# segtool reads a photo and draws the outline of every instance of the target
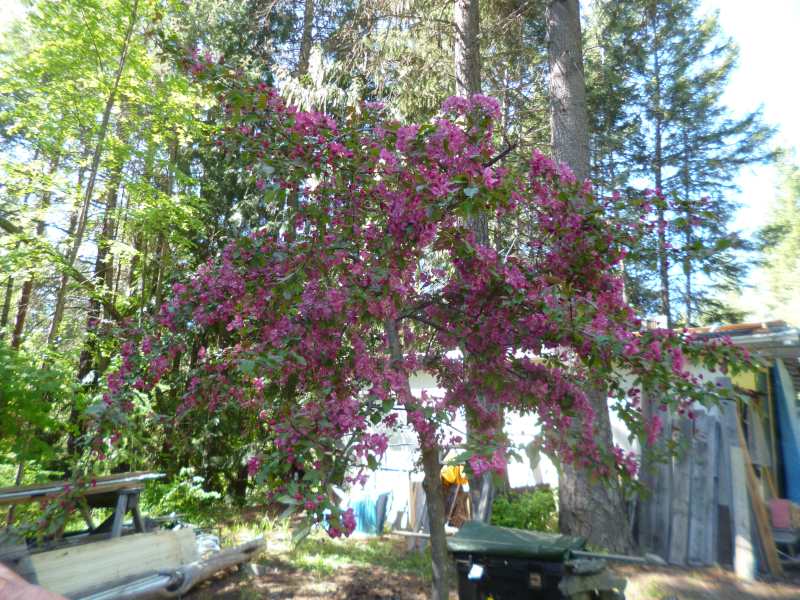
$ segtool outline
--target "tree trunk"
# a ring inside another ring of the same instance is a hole
[[[304,75],[308,72],[311,50],[313,42],[312,36],[315,13],[315,0],[305,0],[304,8],[303,27],[298,60],[297,73],[298,77]]]
[[[632,551],[634,546],[631,534],[629,520],[621,490],[616,480],[610,482],[605,485],[591,480],[591,474],[584,469],[577,468],[570,464],[563,463],[559,472],[559,528],[561,533],[585,537],[591,545],[616,553],[626,553]],[[612,437],[605,390],[592,390],[588,394],[596,413],[596,435],[595,442],[602,448],[610,448],[612,444]]]
[[[692,298],[693,294],[692,285],[693,266],[692,263],[691,246],[693,242],[692,219],[692,214],[690,206],[690,199],[691,189],[689,173],[690,165],[690,152],[688,134],[687,130],[684,126],[683,133],[683,169],[682,178],[685,210],[684,214],[685,220],[684,234],[685,240],[684,239],[685,248],[683,254],[683,267],[685,282],[685,326],[692,326]]]
[[[456,31],[454,53],[456,85],[456,95],[467,96],[481,92],[481,73],[479,32],[480,23],[479,19],[480,13],[479,0],[456,0],[454,10],[454,23]]]
[[[551,0],[546,12],[550,77],[552,142],[554,158],[569,165],[579,182],[589,176],[589,135],[582,61],[580,21],[578,0]],[[621,492],[616,481],[611,481],[608,486],[592,481],[588,472],[563,463],[559,473],[559,526],[562,533],[586,537],[591,544],[614,552],[629,552],[632,547],[627,515]],[[602,448],[610,448],[612,443],[606,389],[588,389],[587,394],[595,410],[596,443]]]
[[[65,261],[69,268],[73,267],[77,258],[78,252],[83,240],[89,208],[94,194],[94,190],[104,148],[112,111],[116,101],[120,82],[126,63],[130,44],[138,17],[138,0],[133,0],[129,22],[121,50],[112,86],[106,101],[91,164],[82,206],[73,242]],[[62,319],[66,296],[66,290],[69,278],[65,272],[62,277],[57,299],[55,311],[48,339],[55,339]]]
[[[549,86],[551,126],[551,141],[553,157],[558,161],[569,165],[578,180],[582,181],[589,177],[589,145],[588,122],[582,55],[580,21],[578,0],[552,0],[548,6],[546,14],[548,42]]]
[[[431,557],[432,565],[432,600],[447,600],[449,596],[449,583],[448,572],[449,558],[446,543],[444,494],[441,479],[441,467],[439,459],[439,445],[429,445],[420,437],[420,444],[424,474],[423,487],[425,493],[430,529]],[[387,320],[385,327],[391,359],[393,363],[400,363],[403,359],[403,351],[397,330],[397,323],[393,320]],[[406,377],[404,394],[409,401],[413,398],[409,382]]]
[[[447,600],[449,596],[449,579],[448,574],[449,557],[447,549],[445,527],[446,519],[443,487],[441,483],[441,465],[439,459],[439,450],[438,446],[422,448],[422,461],[424,473],[423,488],[425,492],[427,509],[430,526],[430,533],[433,587],[432,592],[432,597],[437,600]]]
[[[2,341],[5,337],[7,327],[9,320],[11,303],[13,294],[14,282],[14,278],[10,276],[6,279],[4,299],[1,312],[0,313],[0,341]]]
[[[14,329],[12,333],[11,343],[11,347],[18,350],[21,345],[23,337],[25,324],[26,321],[33,288],[33,279],[27,279],[22,286],[20,296],[18,303]]]
[[[651,19],[654,34],[653,39],[653,72],[655,87],[655,91],[653,99],[655,157],[654,164],[654,181],[656,190],[661,194],[663,182],[663,122],[661,90],[661,76],[658,41],[655,20],[658,16],[654,13]],[[660,296],[662,313],[666,319],[666,328],[673,329],[669,283],[669,260],[667,252],[667,233],[666,210],[660,204],[657,210],[657,252],[660,287]]]
[[[456,83],[456,95],[468,97],[481,92],[480,29],[480,0],[456,0],[454,7],[455,42],[454,51],[454,67]],[[470,484],[470,500],[472,508],[472,518],[484,522],[490,521],[492,502],[495,492],[491,473],[485,473]],[[490,246],[488,215],[482,213],[472,216],[469,220],[469,226],[475,236],[476,243],[485,246]],[[472,437],[474,429],[473,419],[467,418],[467,437]],[[464,351],[464,360],[469,364],[470,358]],[[482,405],[486,405],[485,399],[479,399]]]
[[[94,279],[103,295],[110,295],[112,290],[112,282],[113,266],[109,251],[116,225],[116,212],[122,168],[121,164],[116,167],[109,180],[109,187],[103,219],[102,229],[97,241],[97,251],[94,270]],[[98,298],[92,297],[90,301],[86,324],[86,339],[79,358],[78,378],[80,382],[94,369],[95,339],[96,334],[101,322],[109,316],[103,309],[103,305]]]
[[[110,247],[116,227],[116,212],[123,165],[119,163],[110,177],[101,233],[98,238],[93,280],[98,284],[98,292],[109,298],[112,293],[112,284],[113,264],[110,255]],[[98,297],[94,296],[90,300],[85,329],[86,334],[78,360],[77,379],[81,384],[93,370],[95,374],[91,382],[85,382],[86,387],[93,387],[99,379],[100,369],[96,360],[98,330],[103,322],[108,320],[109,315],[106,309],[107,303],[102,302]],[[67,456],[73,456],[77,449],[77,437],[74,432],[80,430],[80,414],[77,404],[72,405],[68,419],[71,426],[67,441]]]
[[[12,348],[18,349],[21,345],[33,290],[33,278],[29,277],[22,285],[11,343]],[[41,239],[45,232],[45,217],[44,212],[49,208],[52,195],[52,190],[47,190],[42,192],[39,208],[40,215],[37,220],[36,233],[36,238]],[[51,162],[49,173],[50,175],[54,174],[57,169],[60,162],[60,157],[58,154]]]
[[[685,325],[690,328],[693,324],[692,301],[693,294],[692,283],[693,269],[691,259],[690,250],[693,240],[691,221],[691,213],[687,206],[685,213],[685,217],[687,224],[684,232],[686,249],[684,252],[683,263],[683,267],[685,282]]]

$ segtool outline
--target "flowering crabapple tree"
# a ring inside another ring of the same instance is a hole
[[[263,443],[248,465],[253,476],[269,482],[276,498],[307,517],[307,528],[317,523],[332,537],[349,534],[356,527],[352,511],[339,508],[331,491],[333,484],[357,483],[379,463],[394,428],[410,425],[419,437],[425,476],[437,597],[446,592],[443,500],[439,475],[441,450],[457,446],[473,475],[504,468],[508,445],[497,422],[504,409],[535,417],[542,424],[544,449],[603,477],[635,476],[637,460],[618,448],[606,449],[595,444],[593,409],[582,390],[603,382],[616,410],[634,432],[653,440],[660,421],[643,421],[639,391],[646,387],[665,409],[684,410],[691,402],[715,397],[716,387],[688,374],[687,363],[735,364],[737,352],[729,345],[703,346],[669,330],[646,330],[623,300],[616,268],[636,228],[615,227],[605,219],[609,207],[593,199],[589,184],[576,181],[568,170],[536,152],[520,172],[503,166],[492,138],[498,103],[484,96],[446,99],[439,118],[429,123],[404,125],[386,115],[382,105],[365,103],[337,120],[325,113],[298,111],[266,85],[222,86],[222,66],[194,56],[191,71],[217,90],[226,117],[213,143],[252,185],[268,217],[174,288],[151,326],[128,332],[118,370],[110,374],[97,421],[96,452],[103,452],[110,435],[122,433],[140,398],[168,378],[181,384],[182,394],[175,420],[192,411],[213,414],[232,404],[262,427]],[[515,223],[529,235],[525,242],[503,251],[477,243],[467,224],[476,213]],[[477,416],[478,434],[468,442],[442,434],[442,426],[465,408]],[[433,375],[445,393],[438,398],[411,395],[408,376],[424,370]],[[623,374],[635,384],[623,386]]]

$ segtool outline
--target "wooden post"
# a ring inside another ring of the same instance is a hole
[[[776,437],[777,429],[775,421],[774,392],[771,377],[772,376],[771,369],[773,367],[768,367],[766,371],[767,397],[767,408],[769,420],[768,420],[770,429],[769,433],[771,460],[771,468],[777,471],[779,463]],[[774,494],[776,498],[780,497],[779,492],[775,486]]]
[[[640,500],[638,508],[639,530],[639,545],[642,550],[653,553],[665,559],[669,557],[670,512],[672,489],[672,462],[654,464],[644,461],[642,465],[641,480],[649,493]],[[672,432],[671,417],[669,413],[660,411],[656,400],[646,389],[642,394],[642,403],[645,418],[651,420],[657,413],[663,422],[662,430],[656,442],[659,447],[663,448],[671,438]],[[643,448],[646,441],[641,440]]]
[[[783,570],[778,555],[770,523],[769,515],[760,493],[758,480],[747,448],[737,406],[736,420],[738,433],[739,443],[741,447],[747,485],[759,535],[769,571],[774,576],[783,576]]]
[[[750,509],[747,498],[745,469],[742,448],[738,445],[731,445],[729,449],[730,455],[732,488],[733,492],[732,505],[732,532],[734,543],[734,568],[736,575],[742,579],[750,581],[755,579],[756,568],[754,550],[751,537]]]
[[[118,493],[114,516],[111,531],[111,537],[113,538],[120,537],[124,520],[128,505],[128,496],[125,490],[123,490]]]
[[[696,429],[691,454],[691,481],[688,554],[687,561],[689,565],[709,565],[717,561],[714,550],[717,533],[719,491],[719,468],[716,418],[709,415],[702,415],[695,421]]]
[[[690,503],[692,456],[692,421],[686,417],[679,417],[680,442],[689,442],[689,447],[676,457],[674,463],[674,483],[671,507],[671,528],[669,550],[669,563],[679,565],[685,565],[687,561],[690,513]]]

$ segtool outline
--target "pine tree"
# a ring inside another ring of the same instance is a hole
[[[732,40],[723,36],[716,15],[698,16],[698,0],[638,0],[627,3],[599,2],[594,5],[590,90],[593,171],[607,190],[634,185],[660,190],[664,197],[657,210],[657,220],[652,243],[636,249],[626,263],[631,298],[643,311],[663,314],[669,326],[730,318],[731,314],[719,299],[719,294],[737,285],[746,268],[741,255],[749,246],[729,227],[735,207],[726,194],[734,188],[735,175],[742,166],[772,159],[773,154],[768,146],[773,130],[762,123],[760,109],[736,119],[720,100],[735,65],[738,51]]]
[[[762,230],[759,236],[763,259],[761,266],[767,285],[767,289],[758,289],[759,294],[765,297],[766,303],[771,315],[784,319],[794,324],[800,324],[800,166],[786,164],[782,165],[783,183],[781,192],[773,206],[768,223]]]

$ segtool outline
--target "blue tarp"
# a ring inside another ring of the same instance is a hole
[[[353,509],[356,520],[356,532],[373,535],[379,534],[383,532],[390,493],[386,492],[376,496],[366,496],[349,503],[349,507]]]
[[[785,488],[785,497],[794,502],[800,504],[800,432],[798,426],[796,399],[792,397],[793,385],[784,365],[779,360],[770,370],[775,398],[775,408],[780,436]]]

